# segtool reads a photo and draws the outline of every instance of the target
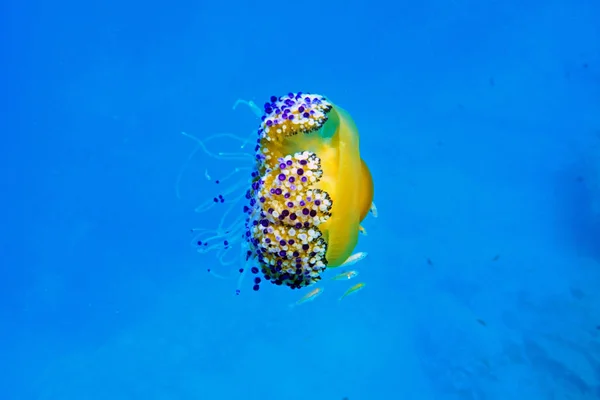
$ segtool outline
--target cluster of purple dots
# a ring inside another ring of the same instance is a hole
[[[283,96],[278,98],[275,96],[271,96],[270,101],[264,104],[265,115],[261,118],[266,129],[277,125],[286,120],[292,121],[298,118],[302,120],[307,121],[312,118],[321,119],[327,119],[325,114],[331,107],[322,96],[299,92],[295,94],[290,92],[287,96]],[[315,124],[309,130],[305,127],[299,128],[307,132],[318,129],[319,125]],[[259,134],[263,134],[263,129],[259,129]],[[318,113],[320,107],[322,112]],[[291,135],[296,132],[290,132]]]

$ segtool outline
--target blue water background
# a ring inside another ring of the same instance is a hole
[[[555,1],[277,2],[5,1],[0,12],[2,126],[0,156],[2,221],[0,225],[0,400],[258,399],[267,400],[500,399],[600,399],[600,197],[600,3],[590,0]],[[290,91],[322,93],[350,112],[360,129],[362,154],[373,172],[379,218],[368,218],[357,250],[370,253],[356,268],[367,288],[339,303],[348,283],[325,282],[326,291],[316,301],[289,309],[301,294],[270,285],[234,296],[235,282],[209,277],[206,268],[219,268],[214,255],[200,256],[190,245],[190,228],[216,226],[219,214],[195,215],[193,207],[215,193],[204,175],[218,176],[237,166],[195,157],[176,194],[177,175],[196,143],[179,133],[187,132],[201,138],[215,132],[250,133],[258,124],[249,109],[231,109],[238,97],[259,103]]]

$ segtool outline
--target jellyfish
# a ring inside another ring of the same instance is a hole
[[[360,153],[358,130],[350,114],[321,95],[298,92],[279,97],[273,96],[265,104],[258,128],[251,142],[255,147],[248,152],[248,139],[230,135],[230,139],[240,142],[240,153],[211,152],[206,144],[215,137],[198,140],[197,150],[210,157],[235,161],[237,166],[219,182],[221,191],[198,207],[195,211],[206,212],[222,206],[221,223],[214,229],[195,229],[194,244],[200,253],[216,252],[220,266],[235,266],[233,276],[238,275],[237,295],[246,275],[252,274],[252,289],[257,292],[263,282],[296,289],[314,285],[327,269],[341,266],[352,254],[362,230],[361,223],[371,211],[376,211],[373,204],[374,188],[372,176]],[[211,268],[210,272],[217,277],[226,278],[231,276]],[[252,102],[242,102],[258,114],[257,107]]]

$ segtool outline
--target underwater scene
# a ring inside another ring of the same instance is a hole
[[[2,88],[1,204],[4,214],[0,228],[0,400],[600,400],[600,2],[591,0],[367,2],[218,2],[179,0],[172,3],[5,0],[0,13]]]

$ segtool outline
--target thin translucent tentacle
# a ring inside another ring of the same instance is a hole
[[[222,160],[243,161],[249,161],[254,160],[254,156],[250,154],[242,153],[233,153],[221,152],[217,154]]]
[[[241,204],[246,198],[246,192],[251,182],[249,175],[255,157],[253,149],[246,149],[247,144],[256,144],[257,135],[255,130],[245,138],[229,133],[217,133],[201,139],[185,132],[180,133],[196,142],[196,146],[190,154],[181,169],[177,178],[176,189],[177,197],[181,198],[180,187],[185,171],[189,169],[191,161],[197,156],[199,152],[210,158],[222,161],[240,161],[249,167],[236,167],[224,176],[219,178],[217,182],[220,188],[215,197],[207,200],[196,207],[195,211],[201,213],[206,212],[218,206],[224,206],[220,221],[216,229],[207,229],[201,228],[191,230],[194,234],[193,244],[199,253],[203,254],[215,251],[220,267],[238,265],[228,273],[218,269],[209,269],[209,273],[219,279],[228,279],[237,278],[237,288],[236,293],[240,294],[240,289],[249,268],[254,260],[248,260],[244,232],[247,215],[242,212]],[[231,144],[239,143],[241,151],[218,151],[210,149],[211,143],[218,140],[225,141],[227,147],[231,149]],[[257,118],[262,116],[262,110],[253,102],[239,99],[234,105],[233,110],[242,104],[248,107]],[[206,169],[204,175],[207,180],[213,180],[209,174],[209,169]],[[240,178],[244,173],[248,173],[248,177]],[[222,185],[226,182],[230,184]]]
[[[250,252],[248,252],[248,246],[249,245],[245,244],[240,247],[241,252],[240,256],[243,261],[244,259],[243,266],[239,272],[241,272],[237,281],[236,294],[239,294],[241,289],[242,284],[245,278],[255,261],[254,257],[250,256]]]
[[[219,182],[223,183],[229,180],[233,177],[241,172],[249,172],[253,169],[252,168],[246,167],[237,167],[228,174],[223,177],[219,177]]]
[[[233,139],[242,143],[243,144],[239,147],[242,148],[247,144],[249,140],[230,133],[222,133],[216,134],[209,136],[202,140],[193,135],[189,134],[185,132],[181,132],[182,135],[187,137],[195,141],[203,152],[210,157],[221,160],[228,159],[238,158],[244,160],[253,159],[252,153],[244,152],[237,153],[221,152],[213,152],[209,150],[206,144],[211,141],[218,139]]]
[[[199,151],[201,151],[212,158],[220,160],[228,160],[248,162],[253,160],[253,156],[249,153],[240,153],[218,152],[214,153],[207,148],[206,143],[219,138],[226,138],[233,139],[242,143],[240,148],[244,148],[249,140],[229,133],[224,133],[212,135],[203,140],[201,140],[194,136],[185,132],[181,132],[181,134],[195,141],[198,144],[188,156],[185,162],[180,169],[176,180],[175,189],[177,198],[181,199],[180,187],[183,176],[188,168],[190,163]],[[250,168],[236,168],[233,173],[250,170]],[[228,174],[227,179],[230,177]]]
[[[235,110],[239,104],[243,104],[249,107],[251,111],[257,118],[261,118],[263,115],[263,110],[255,104],[252,100],[248,101],[241,99],[237,99],[233,106],[233,110]],[[241,146],[241,148],[245,148],[246,145],[256,140],[256,131],[252,131],[248,138],[245,140]]]
[[[205,201],[199,205],[195,208],[195,212],[200,213],[206,212],[215,206],[221,204],[219,197],[216,196],[213,198]],[[243,190],[242,184],[240,183],[221,192],[219,196],[228,196],[236,191]],[[231,199],[225,199],[229,204],[233,204],[238,203],[241,199],[245,198],[245,191],[244,194],[241,194]],[[246,184],[248,182],[243,182]]]
[[[251,100],[247,101],[242,99],[237,99],[233,106],[233,110],[237,110],[236,109],[239,104],[243,104],[249,107],[252,113],[258,118],[262,117],[263,113],[263,111]]]
[[[209,272],[212,276],[217,277],[215,278],[226,280],[231,279],[231,277],[221,276],[223,275],[218,274],[211,269],[210,268]]]
[[[252,259],[247,259],[243,262],[240,261],[244,260],[244,254],[246,250],[246,246],[240,246],[241,253],[238,258],[236,262],[241,262],[239,270],[235,270],[229,275],[225,275],[219,274],[210,269],[209,273],[219,279],[235,279],[237,276],[236,294],[240,293],[241,286],[247,273],[251,266],[254,260]],[[223,264],[221,258],[219,261],[224,265],[230,265],[234,263]]]
[[[199,145],[197,145],[194,149],[189,155],[185,162],[180,169],[176,181],[175,189],[176,191],[176,197],[181,200],[180,190],[181,180],[190,163],[194,157],[197,152],[201,149]]]
[[[207,211],[218,205],[222,204],[222,202],[226,202],[230,206],[224,215],[224,217],[231,212],[231,208],[241,200],[245,198],[246,188],[250,181],[245,179],[239,181],[235,184],[228,187],[225,185],[220,185],[226,188],[220,192],[215,197],[206,200],[195,208],[195,212],[202,213]],[[221,179],[217,181],[221,184],[229,180],[241,172],[249,172],[251,168],[235,168],[234,170]],[[232,198],[226,197],[235,193],[239,193],[234,197]]]
[[[256,131],[252,131],[244,142],[244,143],[239,147],[243,149],[249,143],[256,143],[257,137]]]

